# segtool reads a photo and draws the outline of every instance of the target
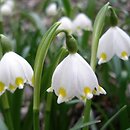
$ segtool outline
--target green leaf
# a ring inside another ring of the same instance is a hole
[[[111,122],[118,117],[120,113],[126,109],[127,107],[125,104],[121,109],[110,118],[103,126],[100,130],[106,130],[107,126],[110,125]]]
[[[92,49],[91,62],[91,66],[93,69],[94,71],[95,69],[96,63],[97,51],[99,39],[103,29],[105,23],[105,19],[109,9],[108,6],[109,8],[109,1],[107,4],[102,7],[96,17],[94,24],[93,34],[92,41]]]
[[[78,130],[87,126],[92,125],[98,123],[102,122],[99,120],[95,121],[91,121],[87,123],[83,123],[82,119],[80,119],[74,127],[69,130]]]
[[[62,1],[66,15],[69,17],[71,16],[71,5],[69,0],[62,0]]]
[[[58,27],[61,24],[59,23],[55,23],[45,34],[42,39],[38,48],[35,60],[34,67],[34,103],[33,101],[34,105],[33,103],[34,124],[33,122],[34,126],[34,130],[40,129],[39,126],[39,115],[40,99],[40,93],[41,85],[41,81],[43,66],[45,59],[46,56],[50,45],[52,41],[56,35],[56,31]]]

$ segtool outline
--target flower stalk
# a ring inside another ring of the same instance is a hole
[[[7,93],[5,93],[1,96],[1,100],[2,102],[3,108],[5,119],[6,122],[9,130],[14,130],[13,125],[12,119],[11,115],[10,108],[8,100]]]
[[[107,4],[103,6],[97,15],[96,19],[94,23],[93,37],[92,40],[93,38],[92,43],[92,47],[91,56],[91,60],[90,64],[93,70],[94,71],[95,71],[97,60],[96,61],[97,50],[99,39],[102,32],[103,26],[104,28],[105,18],[107,13],[109,9],[108,6],[109,8],[109,3],[107,3]],[[84,111],[84,123],[89,122],[90,118],[90,114],[91,106],[92,101],[91,100],[87,100],[86,103],[86,105]],[[88,127],[84,127],[83,130],[88,130]]]

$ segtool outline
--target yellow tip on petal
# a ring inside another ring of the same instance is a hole
[[[58,95],[62,95],[60,96],[64,97],[68,94],[66,94],[66,90],[62,87],[60,87],[58,93]]]
[[[84,93],[87,98],[87,99],[91,99],[93,96],[93,95],[90,88],[89,87],[85,87],[84,89]]]
[[[106,95],[106,91],[100,86],[98,87],[98,91],[102,94]]]
[[[53,88],[51,87],[46,90],[48,92],[53,92]]]
[[[17,87],[11,84],[10,84],[8,89],[12,92],[14,92],[15,91]]]
[[[5,84],[2,82],[0,82],[0,93],[2,93],[5,89]]]
[[[128,55],[126,51],[123,51],[121,54],[122,59],[124,60],[128,60]]]
[[[121,52],[121,59],[126,60],[128,60],[128,55],[126,51],[122,51],[124,52]]]
[[[21,89],[23,89],[24,83],[24,81],[22,77],[17,77],[15,81],[15,84]]]
[[[101,53],[100,58],[98,62],[99,65],[105,62],[107,58],[107,57],[106,53]]]
[[[103,52],[102,54],[101,52],[100,58],[104,60],[108,59],[107,58],[107,54]]]
[[[89,93],[91,93],[91,89],[89,87],[85,87],[84,90],[84,94],[87,95]]]

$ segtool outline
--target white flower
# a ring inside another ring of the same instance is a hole
[[[65,16],[63,17],[58,21],[61,23],[59,27],[58,26],[58,30],[65,30],[69,32],[71,35],[73,28],[71,19],[69,19],[69,18]]]
[[[58,11],[57,4],[56,3],[52,3],[47,7],[46,12],[46,14],[49,16],[53,16],[57,15]]]
[[[79,35],[82,34],[82,30],[90,30],[88,31],[92,30],[92,22],[89,17],[82,13],[80,13],[80,15],[79,13],[73,21],[73,28],[75,33],[76,31]]]
[[[13,10],[14,6],[14,1],[12,0],[8,0],[1,6],[0,11],[2,15],[8,16],[12,15]]]
[[[99,85],[96,76],[91,68],[87,62],[77,53],[73,54],[69,54],[57,67],[54,72],[52,77],[52,81],[51,88],[50,88],[46,91],[51,92],[54,90],[55,93],[58,97],[57,102],[58,104],[64,102],[71,100],[73,97],[77,97],[82,100],[89,99],[93,98],[93,94],[97,95],[102,94],[106,94],[105,90],[101,87]]]
[[[12,92],[14,92],[15,91],[17,87],[21,89],[23,88],[25,82],[26,83],[32,85],[34,84],[32,82],[33,78],[33,71],[31,67],[27,61],[23,58],[17,54],[13,52],[9,52],[5,54],[2,58],[0,62],[0,93],[2,94],[5,90],[6,89],[7,89]],[[3,90],[1,89],[2,87],[3,85]]]
[[[104,63],[108,61],[115,55],[117,55],[120,59],[124,60],[128,60],[128,56],[130,56],[130,38],[124,31],[119,28],[120,27],[114,26],[116,27],[111,27],[108,31],[104,33],[104,35],[100,38],[98,48],[97,54],[98,60],[99,58],[98,64],[100,64]]]

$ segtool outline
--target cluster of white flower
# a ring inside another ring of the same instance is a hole
[[[100,38],[98,48],[97,54],[98,60],[99,58],[98,64],[100,64],[104,63],[108,61],[115,55],[117,55],[120,59],[124,60],[128,60],[128,56],[130,56],[130,37],[121,29],[117,26],[113,26],[115,27],[110,27],[110,29],[104,33],[104,35]]]
[[[17,54],[13,52],[7,52],[2,58],[0,62],[0,95],[2,95],[5,91],[6,89],[13,93],[17,88],[22,89],[24,85],[24,83],[26,83],[32,86],[33,86],[33,71],[31,67],[27,61],[23,58]]]
[[[61,24],[58,29],[60,30],[63,29],[67,30],[70,34],[75,33],[79,36],[81,36],[83,34],[83,30],[93,31],[92,30],[92,21],[87,17],[89,16],[87,16],[83,13],[79,13],[75,18],[73,21],[68,17],[65,16],[60,19],[59,21]]]
[[[63,102],[66,102],[70,100],[74,97],[76,97],[83,101],[86,101],[86,99],[91,99],[93,96],[94,95],[106,94],[106,92],[103,88],[99,86],[97,78],[91,67],[89,65],[78,53],[73,53],[75,54],[70,54],[58,65],[53,74],[52,78],[52,82],[51,87],[46,91],[51,92],[53,92],[53,90],[58,97],[57,102],[59,104]]]
[[[3,15],[8,16],[12,15],[13,10],[14,6],[14,1],[12,0],[6,0],[4,4],[2,6],[1,4],[0,13]]]

